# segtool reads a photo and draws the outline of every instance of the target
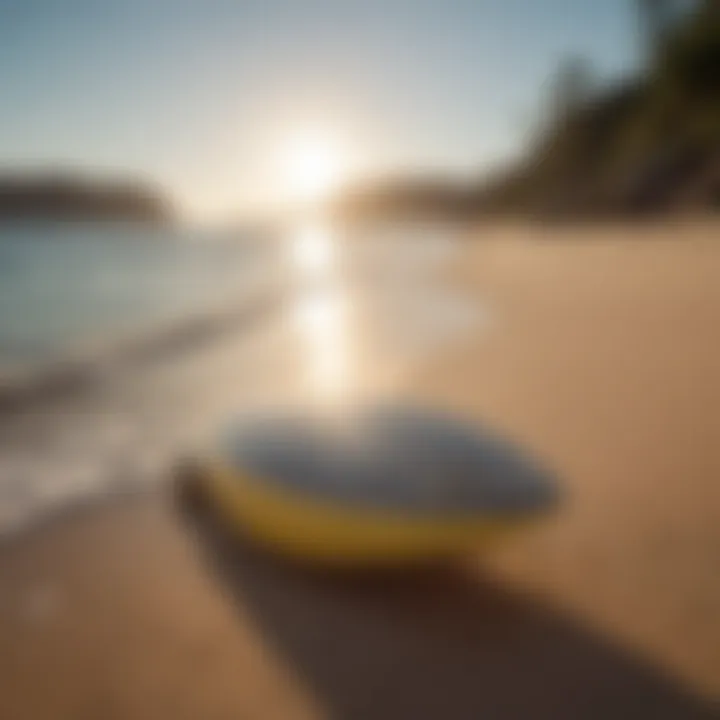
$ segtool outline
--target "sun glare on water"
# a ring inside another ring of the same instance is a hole
[[[328,228],[316,225],[309,225],[299,229],[293,238],[291,247],[294,262],[299,271],[309,274],[316,274],[325,273],[332,269],[333,255],[334,250],[331,233]]]
[[[278,168],[286,197],[293,208],[301,211],[288,238],[289,258],[298,289],[292,312],[292,325],[299,341],[299,359],[307,374],[306,378],[314,401],[324,404],[340,403],[351,390],[350,316],[349,305],[340,281],[340,250],[332,227],[322,217],[323,204],[340,191],[353,170],[346,147],[329,134],[316,132],[298,135],[280,151]]]

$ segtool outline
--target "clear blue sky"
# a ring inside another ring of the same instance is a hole
[[[201,0],[0,0],[0,163],[5,166],[58,164],[141,173],[160,182],[190,212],[236,212],[273,200],[270,156],[298,128],[328,128],[361,159],[362,173],[395,173],[418,167],[477,173],[517,150],[540,104],[543,83],[564,54],[581,53],[589,58],[602,78],[622,74],[636,62],[636,20],[631,0]]]

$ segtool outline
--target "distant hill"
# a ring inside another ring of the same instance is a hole
[[[550,115],[541,119],[532,141],[519,160],[479,182],[465,184],[443,179],[403,179],[352,190],[335,203],[336,212],[354,217],[401,216],[465,217],[499,214],[529,214],[546,217],[617,215],[720,209],[720,0],[697,0],[682,6],[691,9],[675,14],[651,44],[652,52],[639,75],[611,85],[592,86],[587,75],[576,68],[558,74]]]
[[[332,205],[331,212],[338,216],[348,219],[381,219],[390,217],[394,219],[455,218],[466,216],[474,212],[472,188],[449,179],[433,178],[399,178],[360,185],[345,191]]]
[[[525,210],[550,215],[652,212],[720,208],[720,1],[700,0],[689,13],[679,16],[659,37],[646,69],[637,77],[615,85],[588,92],[581,102],[560,112],[536,140],[522,161],[478,189],[477,205],[488,211]]]
[[[13,173],[0,174],[0,220],[120,221],[125,220],[156,223],[169,221],[172,215],[169,203],[158,191],[137,183],[127,181],[97,180],[67,176],[44,176]]]

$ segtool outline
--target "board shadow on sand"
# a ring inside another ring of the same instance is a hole
[[[681,689],[662,673],[581,627],[537,599],[508,588],[488,573],[443,567],[369,573],[330,573],[294,566],[255,549],[250,542],[230,536],[209,519],[190,521],[199,542],[200,553],[231,600],[254,618],[274,652],[278,652],[334,718],[352,719],[495,718],[682,718],[686,720],[717,717],[712,709]]]

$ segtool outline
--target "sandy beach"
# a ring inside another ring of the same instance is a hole
[[[137,437],[138,454],[123,459],[122,497],[79,507],[0,545],[0,717],[15,720],[50,718],[524,718],[593,717],[714,718],[720,691],[720,311],[720,226],[714,221],[683,221],[670,226],[490,226],[473,229],[447,269],[446,283],[478,301],[486,321],[416,361],[397,361],[371,345],[361,348],[361,370],[373,392],[430,403],[502,431],[554,469],[565,500],[552,520],[503,547],[464,560],[457,568],[375,577],[327,577],[270,561],[247,547],[231,547],[177,517],[164,484],[164,462],[198,427],[222,418],[234,404],[251,406],[270,397],[301,402],[309,396],[287,375],[298,347],[267,324],[252,339],[230,335],[176,362],[171,371],[157,364],[108,383],[101,391],[29,410],[1,435],[4,449],[50,436],[58,447],[74,439],[55,436],[63,417],[73,415],[73,436],[86,427],[88,447],[103,442],[109,454],[96,455],[95,466]],[[139,492],[131,477],[151,472],[158,478]],[[185,418],[170,427],[157,413],[159,403],[164,415]]]

